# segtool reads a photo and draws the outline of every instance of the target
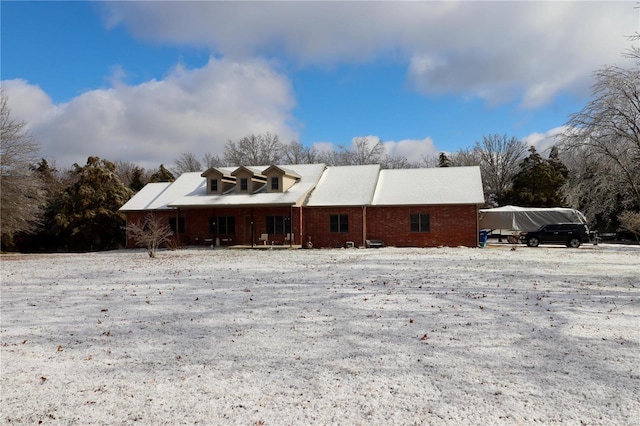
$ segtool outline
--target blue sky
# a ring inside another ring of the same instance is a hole
[[[639,15],[634,2],[167,2],[1,2],[2,26],[1,79],[14,118],[25,120],[45,156],[63,167],[76,162],[83,164],[89,155],[134,162],[151,168],[170,163],[183,152],[222,154],[226,142],[253,133],[276,132],[284,143],[293,140],[320,148],[351,145],[353,138],[367,136],[373,143],[382,139],[389,154],[406,156],[410,161],[471,146],[484,135],[495,133],[516,136],[544,150],[564,123],[588,101],[593,71],[604,64],[623,64],[621,52],[630,45],[625,37],[639,31]]]

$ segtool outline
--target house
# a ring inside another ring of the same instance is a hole
[[[201,173],[184,173],[173,183],[149,183],[120,209],[127,217],[127,223],[138,221],[150,212],[168,223],[182,242],[189,245],[243,245],[248,246],[281,245],[312,247],[334,247],[380,245],[401,247],[458,246],[476,247],[478,242],[478,210],[484,201],[479,167],[462,167],[383,170],[379,165],[367,165],[327,167],[323,164],[283,165],[225,167],[211,168]]]

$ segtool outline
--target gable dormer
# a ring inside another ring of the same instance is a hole
[[[263,174],[266,178],[266,192],[271,193],[285,192],[290,188],[302,177],[292,170],[273,165],[263,171]]]
[[[217,195],[222,194],[234,187],[236,183],[235,177],[216,168],[210,168],[200,175],[206,178],[207,184],[207,194]]]
[[[235,193],[245,193],[250,194],[255,192],[266,185],[267,179],[258,169],[241,166],[230,174],[235,178]]]

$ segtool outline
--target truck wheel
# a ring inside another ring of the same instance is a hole
[[[567,247],[575,248],[579,248],[581,244],[581,243],[580,239],[576,238],[571,238],[567,243]]]
[[[532,247],[538,247],[540,242],[539,243],[539,239],[536,237],[532,237],[527,240],[527,246]]]

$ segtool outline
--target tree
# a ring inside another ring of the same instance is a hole
[[[473,149],[461,149],[458,151],[449,155],[450,160],[452,165],[456,167],[471,166],[480,166],[481,163],[479,150]]]
[[[149,183],[166,182],[172,182],[176,180],[173,174],[161,164],[156,172],[152,174],[149,178]]]
[[[438,162],[438,167],[450,167],[452,166],[452,162],[451,161],[444,152],[440,152]]]
[[[18,233],[31,233],[36,231],[41,222],[41,216],[45,201],[45,194],[43,190],[42,182],[35,173],[35,167],[39,146],[34,140],[26,128],[26,123],[11,118],[6,96],[0,91],[0,216],[2,240],[3,247],[10,246],[14,235]]]
[[[178,176],[184,173],[193,172],[203,171],[201,163],[195,158],[194,154],[187,152],[185,152],[179,157],[175,160],[176,164],[174,171]]]
[[[169,242],[173,233],[173,232],[168,224],[162,222],[153,215],[153,213],[149,213],[143,220],[135,223],[130,223],[126,228],[129,237],[138,245],[146,248],[150,257],[155,259],[157,249],[163,244]]]
[[[545,160],[538,153],[535,147],[531,146],[529,150],[530,155],[520,163],[520,171],[513,177],[512,189],[506,192],[504,198],[508,203],[518,205],[532,207],[554,207],[561,206],[563,202],[560,190],[566,180],[568,173],[567,169],[558,158],[558,152],[556,147],[552,148],[549,159]]]
[[[132,172],[131,180],[127,186],[135,192],[140,191],[146,184],[145,172],[144,169],[137,166],[135,166]]]
[[[290,143],[282,146],[282,160],[284,164],[314,164],[319,162],[319,153],[315,147],[307,147],[296,141]]]
[[[205,169],[208,169],[214,167],[219,167],[224,165],[224,162],[219,156],[215,155],[215,156],[209,153],[206,153],[203,158],[203,165]]]
[[[575,207],[579,207],[589,217],[593,219],[599,217],[607,224],[613,224],[620,213],[626,210],[640,212],[640,128],[640,49],[633,48],[624,55],[633,60],[634,64],[628,68],[606,65],[594,74],[595,82],[592,88],[592,99],[582,110],[570,116],[566,124],[566,129],[559,137],[559,143],[566,156],[570,171],[570,179],[565,189],[568,198]]]
[[[383,142],[379,141],[374,144],[366,137],[358,137],[353,139],[352,149],[348,150],[347,159],[349,165],[358,165],[379,164],[382,162],[385,152]]]
[[[251,166],[279,164],[282,154],[282,145],[279,141],[279,136],[269,133],[257,135],[252,134],[244,137],[237,141],[230,141],[225,145],[224,154],[224,163],[235,166],[246,165],[253,165]]]
[[[54,220],[60,237],[70,250],[97,250],[117,248],[122,246],[125,240],[124,229],[125,225],[125,216],[117,210],[132,196],[132,191],[123,184],[115,173],[116,169],[114,163],[94,157],[89,157],[85,166],[81,167],[76,163],[71,173],[75,181],[63,192]]]
[[[634,234],[637,240],[640,241],[640,213],[637,212],[625,211],[618,218],[621,227]]]
[[[485,196],[485,202],[490,205],[503,205],[506,192],[511,188],[512,180],[518,171],[518,167],[526,151],[526,144],[514,137],[508,137],[504,135],[492,134],[494,135],[483,136],[482,142],[476,141],[474,149],[479,160],[484,188]]]

